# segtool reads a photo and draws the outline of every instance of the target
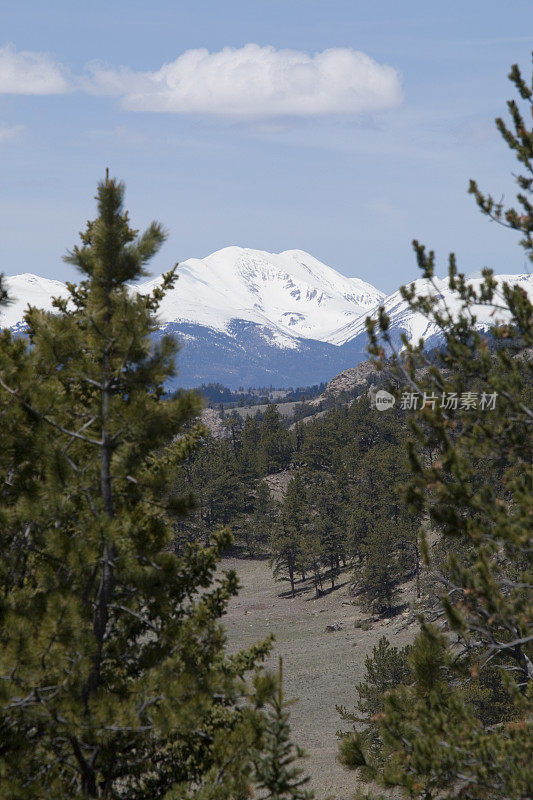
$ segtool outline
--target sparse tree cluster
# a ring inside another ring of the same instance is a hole
[[[238,545],[250,556],[269,555],[277,578],[288,583],[290,592],[294,597],[298,581],[312,580],[317,595],[338,585],[338,576],[348,565],[354,573],[358,593],[368,606],[379,613],[393,610],[399,584],[416,574],[419,563],[417,537],[421,515],[409,509],[401,490],[409,475],[409,465],[404,446],[407,429],[406,415],[401,411],[378,415],[366,394],[351,403],[343,403],[317,419],[290,427],[272,404],[263,415],[248,416],[242,421],[236,414],[225,418],[228,434],[224,439],[207,438],[182,469],[180,486],[183,492],[189,484],[197,497],[198,509],[185,522],[184,538],[198,536],[209,542],[210,531],[222,523],[231,525]],[[283,473],[286,488],[274,498],[264,478],[275,477]]]

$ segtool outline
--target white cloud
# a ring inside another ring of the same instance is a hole
[[[91,76],[84,87],[91,93],[119,96],[125,109],[138,111],[189,113],[248,117],[299,116],[312,116],[332,114],[352,114],[394,107],[403,100],[399,73],[392,67],[379,64],[363,52],[335,47],[313,55],[296,50],[277,50],[273,47],[248,44],[239,49],[228,47],[214,53],[201,49],[186,51],[175,60],[152,72],[137,72],[125,67],[115,69],[96,64],[90,66]]]
[[[9,126],[4,124],[0,124],[0,145],[7,141],[18,137],[25,129],[25,125],[19,125]]]
[[[26,51],[17,51],[13,44],[8,44],[0,48],[0,94],[42,95],[63,93],[69,91],[69,84],[65,68],[53,60],[48,54]]]

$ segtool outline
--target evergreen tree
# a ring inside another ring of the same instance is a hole
[[[304,751],[292,743],[288,709],[291,704],[285,700],[282,684],[282,661],[280,657],[277,685],[267,701],[268,708],[263,729],[263,750],[255,757],[255,781],[261,793],[260,800],[312,800],[313,794],[305,787],[310,777],[303,775],[303,770],[294,763],[305,757]]]
[[[258,453],[260,437],[260,425],[256,416],[247,416],[244,421],[241,434],[241,445],[239,453],[239,473],[243,481],[252,481],[259,476],[258,461]]]
[[[410,673],[407,661],[410,648],[408,646],[400,650],[392,646],[384,635],[373,649],[372,654],[365,657],[365,673],[363,681],[356,685],[357,700],[355,712],[348,712],[345,706],[337,706],[341,719],[352,724],[352,732],[339,731],[337,735],[341,741],[339,747],[339,760],[346,766],[360,766],[360,755],[362,750],[374,761],[383,758],[382,740],[378,722],[379,716],[383,714],[386,693],[404,683],[409,681]]]
[[[164,381],[174,372],[175,342],[164,335],[154,343],[157,305],[176,277],[172,270],[150,296],[132,293],[128,285],[146,274],[145,266],[166,238],[156,222],[138,236],[123,209],[123,185],[106,177],[97,192],[98,215],[81,234],[81,242],[66,258],[85,275],[79,286],[69,284],[69,300],[57,300],[55,314],[30,309],[26,316],[32,348],[2,333],[0,345],[0,401],[17,428],[1,458],[4,509],[0,519],[4,583],[0,605],[0,796],[6,800],[94,798],[140,800],[168,797],[236,797],[245,791],[250,765],[247,753],[253,719],[241,702],[246,673],[267,646],[227,658],[220,618],[237,588],[236,574],[229,572],[214,580],[220,554],[230,543],[227,533],[213,535],[211,548],[189,547],[182,558],[172,552],[172,518],[186,510],[187,502],[172,492],[176,472],[185,456],[193,450],[203,429],[193,422],[201,404],[194,393],[183,393],[172,400],[164,400]]]
[[[311,573],[314,586],[316,599],[320,596],[324,590],[323,584],[322,563],[321,559],[322,553],[322,545],[319,533],[314,525],[310,524],[308,528],[304,529],[301,533],[298,545],[298,560],[301,570],[304,574]]]
[[[202,513],[208,536],[219,527],[230,524],[235,517],[244,510],[246,499],[247,490],[239,478],[237,463],[231,440],[212,440],[208,451],[204,455],[199,466],[202,471],[202,491],[201,495]]]
[[[348,527],[348,546],[356,560],[355,575],[359,588],[368,604],[379,612],[391,610],[398,585],[417,572],[417,538],[420,516],[410,510],[402,494],[401,487],[407,482],[409,475],[408,463],[404,449],[396,442],[404,434],[399,425],[393,442],[369,441],[366,437],[366,424],[363,430],[355,428],[364,453],[359,459],[359,468],[351,494],[351,518]]]
[[[533,486],[533,360],[533,305],[520,285],[496,286],[492,271],[484,270],[481,285],[474,290],[458,272],[453,253],[449,261],[450,288],[455,291],[459,309],[454,315],[440,304],[438,288],[434,284],[435,256],[415,241],[418,263],[434,291],[417,297],[414,285],[401,291],[412,309],[425,313],[443,332],[445,346],[432,363],[419,348],[406,345],[406,354],[396,358],[398,373],[412,391],[459,396],[481,385],[485,398],[494,397],[493,405],[468,410],[441,405],[427,406],[410,420],[414,438],[426,451],[439,451],[438,459],[425,458],[413,443],[410,453],[413,474],[408,497],[450,544],[437,618],[445,618],[449,628],[448,637],[426,623],[418,636],[411,655],[412,685],[392,691],[386,699],[381,731],[388,753],[386,766],[375,773],[385,784],[403,787],[411,797],[477,800],[524,800],[531,797],[533,782],[533,575],[531,569],[531,530]],[[513,130],[499,118],[496,124],[526,173],[517,175],[519,209],[505,209],[502,203],[482,194],[474,182],[469,186],[483,214],[520,233],[528,258],[533,260],[533,133],[515,101],[509,102]],[[508,699],[497,722],[490,720],[471,696],[470,688],[486,670],[496,669]],[[383,341],[378,341],[375,324],[368,324],[374,354],[383,356],[384,346],[394,351],[384,311],[377,322]],[[509,74],[529,112],[533,104],[533,91],[515,65]],[[495,323],[487,336],[476,327],[476,308],[479,304],[493,309]],[[457,540],[468,544],[457,558],[452,543]],[[426,368],[423,379],[417,378],[416,368],[422,363]],[[363,752],[359,763],[369,763]],[[429,563],[427,543],[423,551]]]
[[[270,544],[272,554],[271,558],[274,565],[274,575],[290,582],[292,596],[295,597],[295,575],[298,568],[301,564],[301,543],[308,525],[309,515],[308,502],[303,481],[298,472],[289,482],[287,493],[282,503],[280,515],[280,523],[272,532]]]
[[[270,403],[267,407],[264,414],[261,427],[258,456],[259,473],[263,476],[287,468],[290,462],[292,449],[290,435],[282,420],[275,404]]]
[[[317,597],[323,590],[323,581],[329,579],[333,589],[338,574],[348,561],[352,563],[361,589],[370,588],[366,601],[380,605],[384,611],[390,608],[397,585],[418,573],[419,558],[417,540],[420,516],[409,509],[400,489],[409,477],[408,461],[403,447],[407,426],[405,413],[397,410],[379,419],[364,395],[354,403],[334,408],[324,416],[299,427],[290,466],[297,467],[309,499],[302,503],[303,494],[296,498],[293,485],[285,502],[272,505],[268,514],[261,512],[262,496],[267,488],[259,481],[264,472],[274,468],[276,462],[264,458],[263,445],[273,441],[273,431],[288,441],[290,456],[291,438],[274,406],[264,415],[247,416],[242,427],[235,425],[231,436],[218,440],[213,436],[204,437],[200,449],[185,460],[177,485],[184,494],[192,490],[196,499],[196,510],[178,524],[177,542],[198,541],[209,542],[212,531],[222,524],[228,524],[234,532],[237,545],[242,545],[250,556],[269,549],[277,577],[294,581],[296,573],[313,579]]]
[[[264,481],[259,481],[253,502],[253,512],[243,522],[241,533],[248,553],[252,558],[264,554],[267,549],[269,540],[277,523],[276,518],[277,508],[272,498],[268,484]]]
[[[201,446],[184,461],[178,473],[175,484],[176,490],[184,494],[192,492],[194,496],[194,510],[177,524],[176,545],[180,548],[185,542],[200,542],[209,544],[212,534],[222,526],[227,526],[237,532],[242,515],[251,512],[254,482],[244,482],[239,473],[238,458],[234,452],[233,443],[228,439],[216,439],[212,434],[202,438]]]
[[[315,514],[311,522],[311,527],[316,530],[316,534],[319,546],[319,557],[326,570],[331,583],[331,588],[335,589],[335,579],[339,575],[341,562],[344,558],[345,536],[343,513],[343,502],[338,481],[332,478],[327,478],[313,488]]]
[[[379,614],[391,611],[397,595],[397,587],[400,581],[400,574],[396,552],[397,544],[396,536],[397,530],[393,522],[381,519],[376,523],[369,523],[369,533],[366,541],[362,548],[363,559],[362,566],[356,573],[358,577],[358,586],[367,604],[373,612]]]

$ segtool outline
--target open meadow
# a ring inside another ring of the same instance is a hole
[[[248,646],[272,633],[277,637],[270,662],[275,668],[279,654],[284,658],[284,688],[288,699],[297,698],[291,710],[291,720],[294,740],[306,750],[310,757],[302,765],[311,776],[317,800],[333,796],[337,800],[350,800],[356,789],[356,774],[343,768],[336,760],[337,745],[336,732],[341,724],[335,708],[336,703],[352,708],[356,697],[354,687],[363,677],[365,657],[385,634],[397,647],[408,643],[412,637],[411,625],[406,628],[404,615],[371,623],[369,631],[354,627],[354,622],[369,617],[349,596],[350,573],[343,573],[339,579],[339,588],[317,599],[310,581],[297,584],[298,594],[294,600],[287,591],[288,584],[274,581],[268,561],[230,558],[223,561],[223,569],[235,569],[240,578],[241,588],[239,595],[231,603],[225,620],[230,651]],[[412,600],[412,587],[407,584],[403,601]],[[337,622],[341,630],[326,631],[326,626],[334,626]]]

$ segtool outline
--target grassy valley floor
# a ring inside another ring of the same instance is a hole
[[[413,635],[411,627],[404,628],[406,617],[401,615],[373,623],[368,631],[355,627],[354,622],[369,616],[353,603],[348,593],[349,573],[339,576],[340,588],[317,599],[310,582],[297,584],[299,595],[293,600],[288,593],[288,584],[274,581],[268,561],[225,559],[222,567],[235,569],[241,581],[241,591],[230,605],[225,621],[230,651],[246,647],[273,632],[276,640],[271,663],[275,668],[279,654],[284,659],[284,686],[287,698],[298,698],[292,708],[291,718],[294,740],[304,748],[311,757],[301,764],[311,776],[317,800],[323,800],[332,796],[337,800],[350,800],[356,789],[355,774],[346,770],[336,761],[337,744],[336,733],[341,724],[335,708],[336,703],[353,709],[355,698],[354,686],[363,678],[365,657],[385,634],[395,646],[402,646],[410,641]],[[413,600],[412,586],[408,585],[404,589],[403,603]],[[340,623],[341,630],[327,632],[325,627]]]

